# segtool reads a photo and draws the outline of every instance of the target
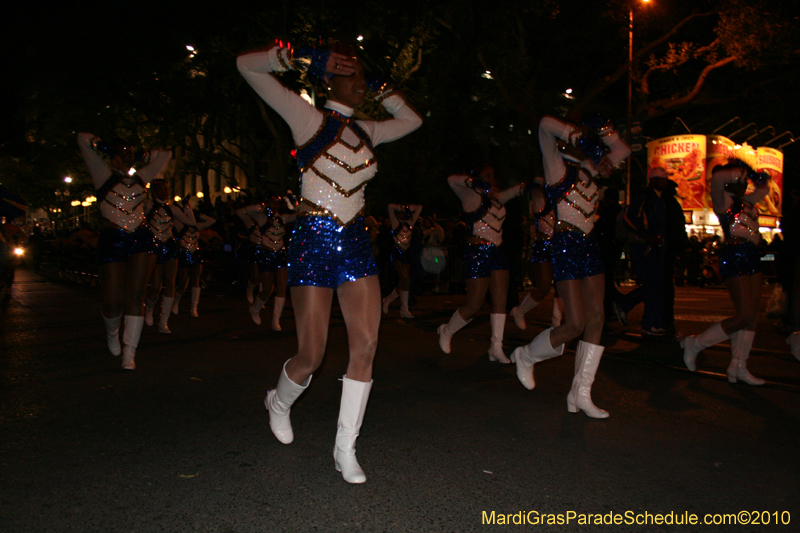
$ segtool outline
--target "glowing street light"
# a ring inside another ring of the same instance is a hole
[[[64,178],[63,181],[68,184],[73,182],[71,181],[73,181],[71,177],[68,176]]]
[[[633,51],[633,36],[634,14],[634,0],[630,0],[629,9],[629,21],[628,78],[628,93],[627,126],[626,140],[630,147],[631,141],[632,115],[632,73]],[[625,204],[630,204],[631,159],[632,153],[627,157],[626,170],[627,177],[626,182]],[[649,3],[650,0],[641,0],[644,4]]]

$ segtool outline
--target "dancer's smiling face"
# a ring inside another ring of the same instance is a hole
[[[349,107],[354,108],[363,103],[366,98],[367,88],[364,76],[364,70],[363,66],[359,60],[355,59],[354,67],[356,72],[349,76],[334,76],[330,81],[329,97],[332,101],[336,101]]]

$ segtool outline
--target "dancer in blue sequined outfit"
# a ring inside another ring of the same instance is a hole
[[[123,355],[122,368],[128,370],[136,368],[134,359],[144,322],[144,302],[148,279],[156,260],[155,238],[147,226],[144,205],[146,198],[146,184],[153,180],[168,164],[172,155],[170,151],[155,150],[144,155],[147,165],[135,172],[130,172],[136,160],[133,148],[120,138],[107,143],[89,133],[78,133],[78,144],[97,191],[98,207],[103,218],[103,223],[98,242],[98,258],[100,279],[103,289],[102,313],[106,331],[108,348],[113,355]],[[120,346],[119,333],[124,313],[123,347]]]
[[[251,282],[253,286],[260,284],[261,288],[249,309],[252,319],[257,325],[261,324],[260,312],[274,288],[275,292],[273,307],[272,330],[281,332],[280,319],[285,302],[288,276],[287,268],[288,254],[286,243],[286,225],[296,221],[296,213],[279,213],[283,202],[278,194],[266,193],[264,202],[241,208],[236,212],[244,224],[249,234],[252,262],[250,267],[255,267],[257,276]]]
[[[397,204],[389,204],[388,210],[393,236],[394,245],[391,254],[391,260],[398,274],[398,286],[382,300],[382,310],[384,314],[388,314],[390,304],[399,297],[401,302],[400,315],[404,318],[410,319],[414,318],[409,309],[410,265],[419,260],[419,246],[415,246],[418,240],[421,241],[421,233],[415,225],[422,211],[422,205],[411,205],[405,206]]]
[[[170,334],[168,323],[169,317],[172,313],[178,268],[179,245],[174,233],[175,219],[179,220],[184,224],[192,224],[183,210],[170,204],[170,191],[168,182],[162,178],[152,181],[150,189],[151,199],[145,204],[145,211],[149,227],[155,238],[158,247],[156,264],[150,279],[150,285],[145,302],[145,320],[147,325],[153,326],[153,314],[156,303],[163,286],[162,307],[159,322],[159,332],[163,334]]]
[[[400,95],[379,84],[370,87],[393,118],[385,121],[359,120],[354,117],[354,109],[365,101],[368,89],[361,62],[355,57],[351,47],[339,46],[334,50],[319,48],[293,51],[280,45],[240,55],[236,63],[240,72],[263,100],[282,116],[290,127],[297,149],[297,159],[301,174],[300,208],[290,244],[289,282],[297,325],[298,353],[285,364],[276,388],[268,393],[265,403],[270,415],[270,427],[279,441],[288,444],[294,439],[289,417],[291,406],[308,385],[313,372],[320,366],[325,351],[332,300],[335,291],[345,320],[350,351],[347,371],[344,378],[334,454],[335,467],[348,483],[362,483],[367,479],[355,456],[355,445],[372,385],[372,364],[376,349],[381,308],[380,288],[370,241],[362,216],[364,205],[364,188],[377,172],[373,146],[403,137],[421,125],[421,118]],[[283,86],[275,75],[297,66],[301,63],[308,65],[308,73],[328,86],[328,96],[324,111],[316,109],[295,93]]]
[[[553,278],[564,303],[563,324],[558,327],[546,329],[529,344],[514,351],[512,357],[516,364],[518,378],[527,389],[534,389],[533,365],[537,362],[563,354],[565,343],[581,336],[576,352],[575,374],[567,400],[569,412],[581,410],[592,418],[607,418],[609,413],[594,406],[591,397],[591,388],[604,348],[600,345],[604,316],[603,296],[604,290],[603,267],[594,231],[594,214],[598,197],[598,188],[594,178],[599,174],[607,177],[614,166],[628,156],[630,149],[609,124],[597,121],[578,126],[553,117],[543,117],[539,127],[539,140],[543,155],[548,197],[556,215],[555,229],[552,241],[553,265]]]
[[[503,352],[503,340],[506,317],[506,305],[509,279],[508,264],[503,246],[502,229],[506,214],[504,204],[523,193],[525,189],[524,183],[500,191],[497,187],[492,166],[485,164],[474,169],[470,175],[461,174],[450,176],[448,182],[452,190],[458,195],[471,228],[471,234],[468,240],[463,261],[467,292],[467,302],[456,310],[447,324],[442,324],[438,329],[440,349],[449,354],[452,336],[472,320],[483,304],[487,293],[491,291],[492,308],[490,313],[491,339],[488,355],[490,360],[506,364],[511,362]]]
[[[533,180],[531,191],[530,211],[532,242],[530,252],[535,288],[525,296],[522,302],[511,310],[510,314],[516,325],[524,331],[527,327],[524,315],[535,308],[551,291],[553,283],[552,240],[555,223],[555,214],[545,194],[543,178],[538,177]],[[554,298],[551,322],[552,327],[560,326],[563,308],[563,301],[557,293]]]
[[[734,153],[735,159],[725,165],[717,165],[712,171],[710,186],[713,208],[724,231],[724,246],[720,260],[720,274],[728,289],[735,308],[735,315],[712,325],[699,335],[681,338],[684,362],[691,371],[696,371],[696,358],[701,350],[730,338],[732,358],[726,374],[730,383],[740,381],[752,385],[763,385],[766,381],[752,375],[747,368],[747,363],[754,339],[762,286],[762,274],[757,246],[761,239],[758,224],[758,209],[756,204],[768,194],[768,175],[764,172],[756,172],[757,158],[751,147],[744,145]],[[748,181],[752,184],[748,194]]]

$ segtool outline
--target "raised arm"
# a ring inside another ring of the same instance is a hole
[[[396,213],[401,207],[401,204],[396,204],[390,203],[388,206],[388,213],[390,220],[391,227],[394,231],[399,225],[399,220]]]
[[[284,72],[291,68],[291,54],[289,49],[276,46],[243,53],[237,59],[237,68],[248,83],[264,101],[284,119],[290,127],[296,143],[301,144],[312,137],[321,121],[321,114],[312,106],[296,93],[285,87],[278,80],[274,74]]]
[[[359,123],[369,135],[374,146],[386,142],[390,142],[401,138],[419,128],[422,123],[422,118],[406,101],[404,96],[392,92],[381,101],[384,109],[392,115],[392,119],[381,121],[359,121]]]
[[[521,195],[525,191],[526,183],[520,183],[502,191],[498,195],[498,200],[501,204],[505,205],[509,201],[514,198]]]
[[[562,179],[566,171],[566,167],[556,141],[561,140],[568,143],[570,133],[571,135],[575,128],[572,124],[550,116],[546,116],[541,119],[539,126],[539,140],[541,151],[542,151],[546,183],[551,184],[556,183]]]
[[[207,215],[200,214],[200,221],[198,221],[196,225],[199,230],[205,229],[215,224],[217,220]]]
[[[481,204],[481,194],[474,189],[474,183],[472,178],[465,174],[456,174],[448,177],[448,183],[451,188],[456,194],[462,202],[462,208],[467,212],[471,212],[479,208]]]
[[[112,173],[112,169],[98,152],[94,149],[94,142],[100,139],[90,133],[79,133],[77,137],[79,148],[88,168],[90,174],[92,178],[95,189],[99,189]]]
[[[172,152],[168,150],[153,150],[149,152],[149,164],[137,172],[137,173],[145,183],[149,183],[164,170],[169,162],[172,158]]]
[[[423,207],[422,205],[413,204],[408,207],[412,210],[411,218],[408,224],[412,226],[417,222],[421,214]]]
[[[257,205],[248,206],[240,208],[236,210],[236,215],[241,219],[245,226],[248,230],[255,225],[255,221],[252,214],[255,207],[256,209],[260,206],[256,204]]]

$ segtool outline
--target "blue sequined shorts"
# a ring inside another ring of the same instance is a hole
[[[391,263],[398,261],[404,264],[409,265],[412,261],[412,256],[411,249],[403,250],[399,248],[395,245],[392,249],[390,256]]]
[[[203,261],[199,251],[193,253],[183,248],[179,248],[178,255],[179,264],[179,268],[188,269],[193,267],[197,265],[202,265]]]
[[[734,277],[756,274],[761,272],[760,254],[755,244],[750,242],[743,243],[725,244],[724,248],[720,257],[719,268],[720,275],[723,280]]]
[[[132,255],[140,253],[157,253],[156,240],[151,230],[146,226],[141,226],[130,233],[120,228],[108,227],[101,229],[99,236],[97,248],[97,258],[98,264],[114,263],[127,261]]]
[[[535,264],[542,263],[551,262],[553,257],[552,250],[552,243],[551,239],[539,239],[534,241],[531,247],[531,263]]]
[[[599,274],[603,274],[604,270],[598,244],[594,232],[587,235],[577,231],[559,231],[554,234],[552,241],[553,282],[555,282],[588,278]]]
[[[172,260],[178,259],[179,247],[175,238],[171,238],[166,241],[160,241],[156,240],[157,252],[157,265],[163,265]]]
[[[264,247],[263,260],[258,263],[258,268],[259,272],[274,272],[279,269],[286,267],[288,260],[288,253],[285,247],[278,250],[277,251]]]
[[[260,264],[264,259],[265,247],[250,242],[243,245],[240,249],[240,255],[243,261],[247,263],[253,263]]]
[[[360,219],[347,226],[340,226],[333,218],[321,216],[299,216],[296,221],[289,247],[288,276],[288,286],[313,286],[336,289],[341,283],[379,274],[372,252],[372,246],[363,221]]]
[[[504,249],[502,245],[498,246],[491,244],[468,244],[465,249],[463,257],[464,273],[465,279],[473,279],[490,277],[491,272],[497,270],[509,270],[507,258]]]

